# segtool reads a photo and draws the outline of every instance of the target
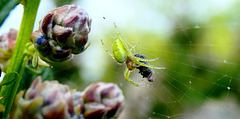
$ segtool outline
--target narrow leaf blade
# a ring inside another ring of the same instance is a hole
[[[7,17],[12,9],[18,4],[19,4],[19,1],[21,0],[1,0],[0,3],[0,26],[1,26],[6,17]]]
[[[12,83],[14,80],[18,78],[19,74],[16,72],[10,72],[12,73],[7,73],[4,78],[2,82],[0,83],[0,87],[4,85],[8,85]]]

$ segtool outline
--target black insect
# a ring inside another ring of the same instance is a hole
[[[147,78],[149,82],[153,82],[155,77],[154,76],[154,70],[151,68],[143,66],[139,66],[135,68],[139,69],[139,73],[144,77],[142,78]],[[146,59],[147,59],[144,55],[136,54],[134,56],[139,58]],[[145,64],[150,65],[150,63],[145,61],[138,61]]]

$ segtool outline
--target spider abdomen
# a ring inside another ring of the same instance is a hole
[[[115,58],[117,62],[122,63],[124,63],[126,60],[127,56],[127,52],[122,42],[118,39],[114,41],[113,46],[113,50],[114,58]]]

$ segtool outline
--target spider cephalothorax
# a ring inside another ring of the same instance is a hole
[[[132,58],[133,57],[127,57],[127,59],[125,63],[126,63],[128,69],[130,70],[134,70],[135,69],[137,65]]]

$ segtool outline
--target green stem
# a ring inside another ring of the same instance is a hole
[[[20,75],[19,76],[14,83],[2,87],[0,95],[1,96],[7,95],[6,96],[1,102],[6,108],[4,112],[3,113],[3,118],[7,118],[11,109],[12,105],[13,102],[17,92],[19,85],[20,84],[23,72],[24,71],[26,62],[29,60],[30,56],[23,53],[26,48],[26,45],[29,41],[30,43],[30,36],[32,32],[36,16],[40,0],[23,0],[24,10],[24,11],[20,28],[17,39],[12,57],[9,65],[7,71],[7,73],[16,72]]]

